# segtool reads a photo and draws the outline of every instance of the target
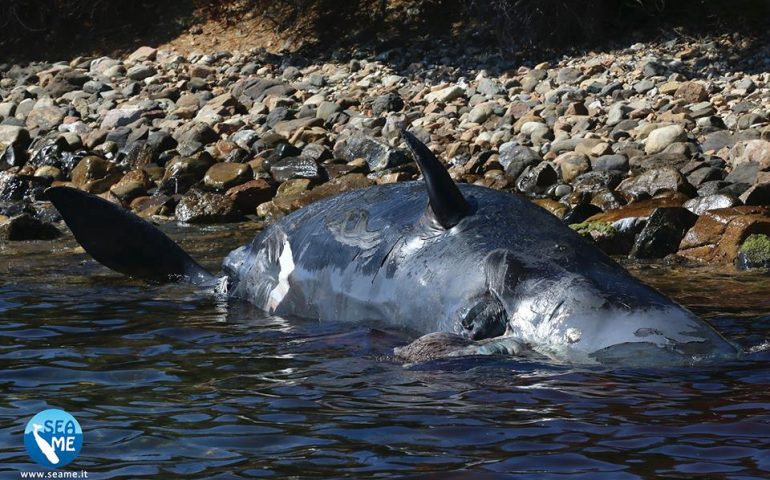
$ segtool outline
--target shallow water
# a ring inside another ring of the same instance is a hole
[[[768,478],[770,472],[770,357],[765,347],[770,334],[770,274],[743,274],[658,265],[632,266],[633,272],[708,318],[727,337],[757,352],[746,361],[706,368],[669,370],[575,368],[502,358],[473,358],[433,362],[409,369],[386,358],[392,347],[408,342],[406,333],[355,326],[270,317],[246,305],[202,295],[192,287],[147,285],[126,279],[93,263],[69,237],[53,242],[0,245],[0,478],[19,478],[19,470],[38,470],[24,451],[22,435],[26,422],[43,408],[63,408],[80,420],[85,436],[83,451],[66,471],[88,470],[89,478],[208,478],[316,477],[523,478]],[[246,226],[199,230],[169,226],[171,236],[214,271],[225,253],[254,235]]]

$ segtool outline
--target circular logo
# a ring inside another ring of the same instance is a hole
[[[57,409],[47,409],[35,415],[26,426],[24,436],[24,445],[31,458],[39,465],[55,468],[63,467],[71,462],[78,456],[83,444],[83,435],[81,427],[75,418],[67,412]]]

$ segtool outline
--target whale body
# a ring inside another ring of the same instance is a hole
[[[532,351],[558,361],[584,364],[685,365],[735,357],[738,351],[706,322],[664,295],[631,276],[625,269],[544,209],[519,196],[474,185],[456,185],[434,155],[413,135],[403,132],[423,174],[423,180],[363,188],[322,200],[292,213],[260,232],[251,243],[230,253],[223,262],[224,278],[219,282],[230,297],[245,300],[274,315],[306,317],[326,321],[366,322],[403,328],[420,336],[442,332],[467,339],[466,353],[516,353]],[[97,260],[115,270],[137,277],[159,280],[183,280],[206,285],[217,280],[153,226],[105,200],[68,187],[54,187],[46,192],[81,244]]]

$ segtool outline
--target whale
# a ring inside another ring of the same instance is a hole
[[[350,191],[311,204],[266,227],[249,243],[226,255],[220,275],[208,272],[155,226],[103,198],[66,186],[54,186],[45,191],[81,246],[98,262],[120,273],[150,281],[191,283],[252,304],[270,314],[285,317],[301,317],[322,321],[367,323],[401,329],[414,336],[414,348],[399,349],[403,357],[413,360],[435,357],[437,351],[452,355],[538,355],[553,361],[576,364],[690,366],[736,357],[738,350],[705,321],[660,292],[632,276],[622,266],[548,212],[519,195],[474,185],[456,183],[432,151],[412,133],[405,130],[401,133],[421,172],[420,180],[380,185]]]

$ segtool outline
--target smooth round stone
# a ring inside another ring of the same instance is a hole
[[[251,167],[247,164],[229,163],[222,162],[212,165],[207,171],[204,177],[204,183],[210,187],[219,190],[226,190],[230,188],[241,184],[253,179],[253,175]]]

